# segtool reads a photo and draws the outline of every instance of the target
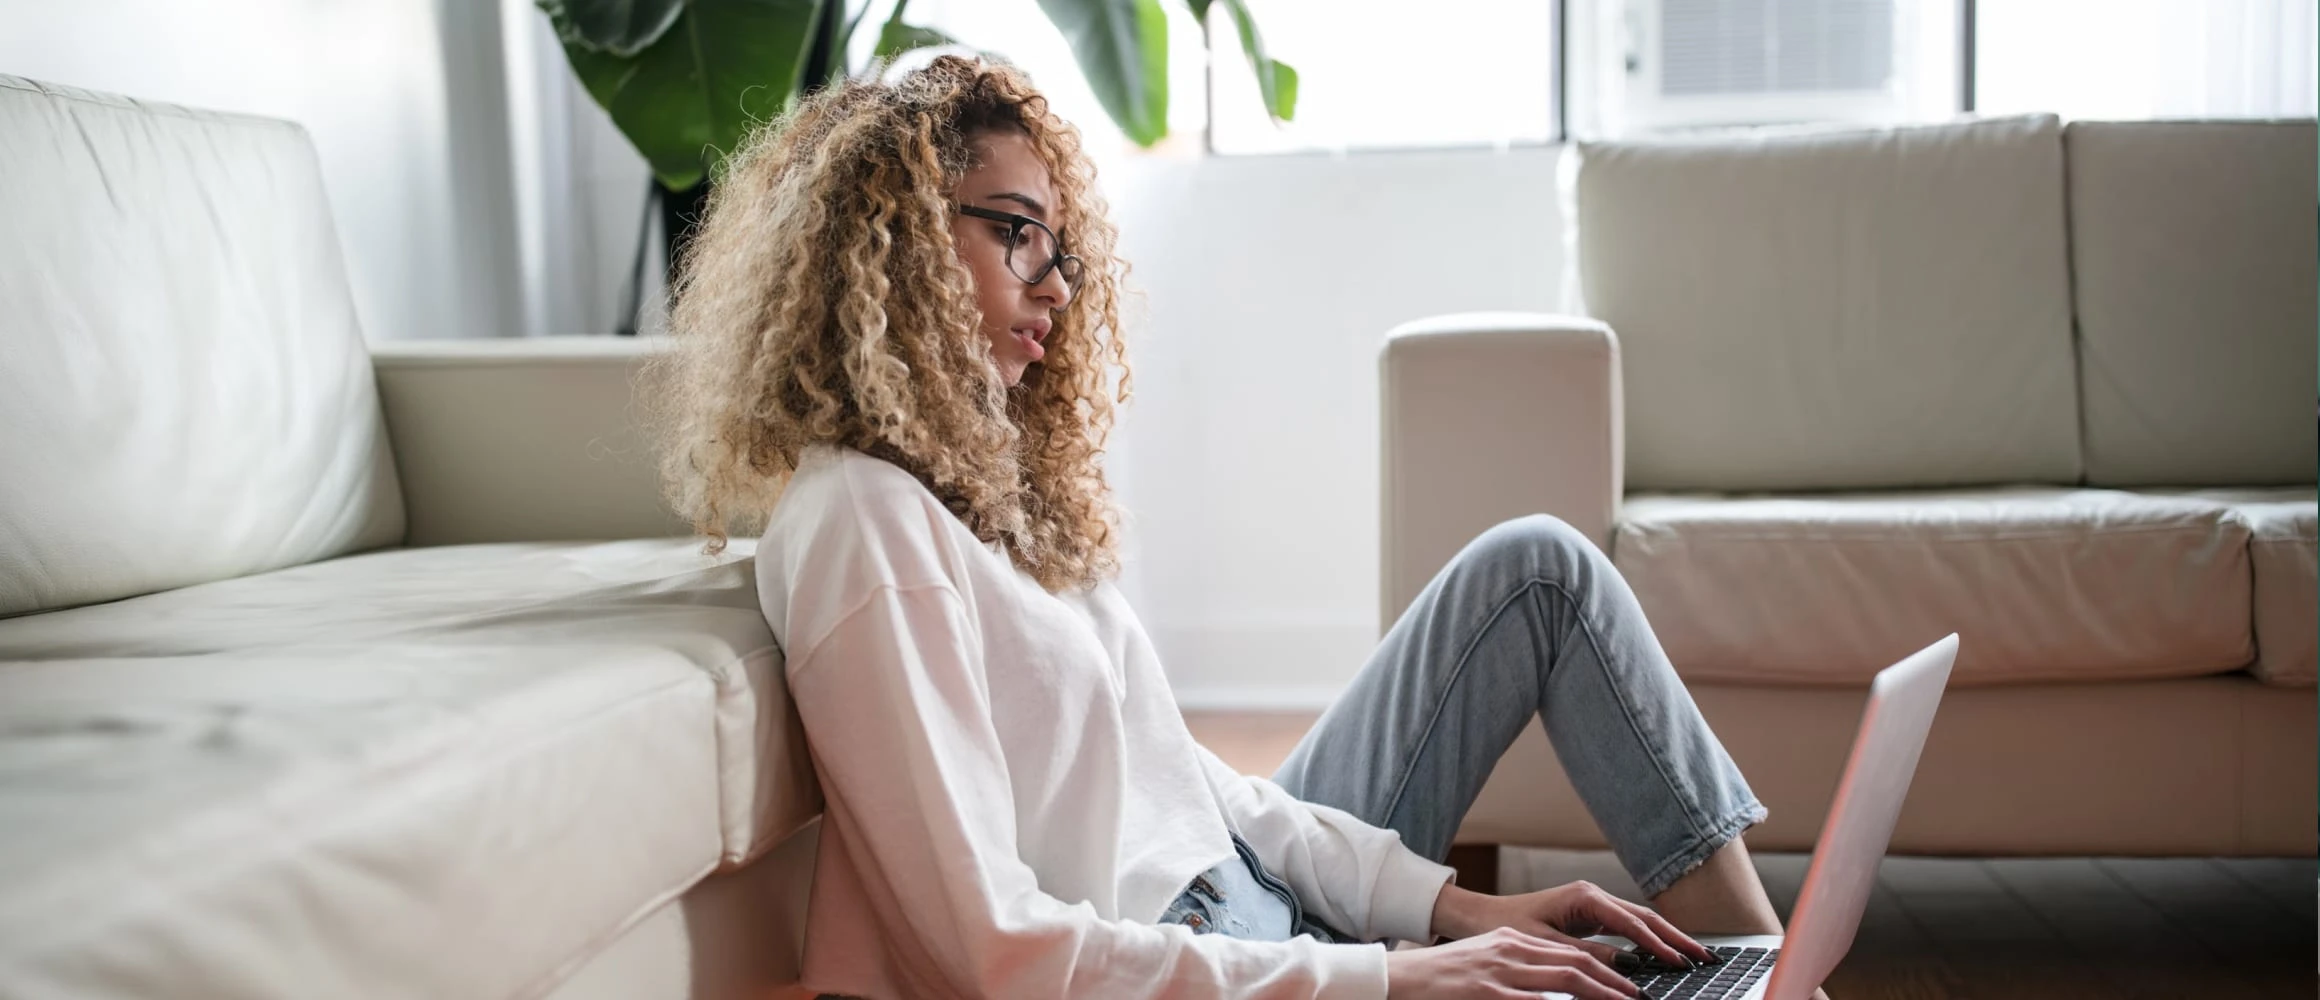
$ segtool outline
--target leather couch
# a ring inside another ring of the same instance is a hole
[[[1771,812],[1751,846],[1802,851],[1814,844],[1874,671],[1950,631],[1961,634],[1961,655],[1892,843],[1894,852],[1930,855],[2309,855],[2315,846],[2315,333],[2315,130],[2313,122],[2071,122],[2036,116],[1875,130],[1790,129],[1576,146],[1562,178],[1578,315],[1470,314],[1431,318],[1392,330],[1382,351],[1383,620],[1390,622],[1458,546],[1496,521],[1543,510],[1576,525],[1607,550],[1637,592],[1674,664]],[[1601,838],[1536,725],[1505,755],[1459,836],[1461,845],[1601,846]]]
[[[290,122],[204,112],[0,76],[0,996],[469,997],[763,996],[792,979],[818,796],[743,545],[712,559],[661,510],[631,409],[630,384],[649,343],[588,339],[365,344],[309,136]]]

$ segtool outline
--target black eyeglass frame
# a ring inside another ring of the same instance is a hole
[[[1066,285],[1074,291],[1078,289],[1084,265],[1081,259],[1064,251],[1064,243],[1054,230],[1039,220],[1029,216],[970,205],[959,205],[958,212],[968,216],[1008,224],[1010,228],[1007,236],[1009,269],[1015,276],[1031,285],[1038,285],[1051,273],[1061,268]],[[1013,251],[1022,229],[1027,226],[1035,226],[1046,232],[1055,251],[1048,260],[1039,265],[1034,275],[1027,277],[1014,270]]]

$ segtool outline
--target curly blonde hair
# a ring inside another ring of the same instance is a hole
[[[1054,115],[1023,73],[1002,64],[945,55],[890,82],[859,79],[824,89],[753,133],[728,160],[685,258],[670,321],[676,347],[648,370],[646,395],[664,437],[663,477],[671,505],[721,552],[733,527],[752,531],[770,513],[808,444],[833,443],[880,457],[909,471],[983,542],[1003,542],[1011,560],[1051,592],[1087,586],[1118,572],[1117,512],[1098,460],[1131,380],[1118,322],[1119,287],[1126,269],[1076,130]],[[1083,262],[1084,278],[1044,342],[1045,357],[1009,390],[990,355],[973,281],[952,240],[953,192],[973,163],[976,138],[1008,129],[1024,134],[1048,169],[1059,201],[1050,220]]]

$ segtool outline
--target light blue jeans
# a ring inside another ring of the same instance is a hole
[[[1478,536],[1435,577],[1391,629],[1347,691],[1328,709],[1273,777],[1300,799],[1340,808],[1376,826],[1396,830],[1412,851],[1443,861],[1464,816],[1501,757],[1534,716],[1540,717],[1571,782],[1623,865],[1647,896],[1657,895],[1766,814],[1669,664],[1631,590],[1603,553],[1573,527],[1547,515],[1505,521]],[[1276,940],[1282,923],[1263,893],[1197,893],[1198,881],[1168,911],[1167,923],[1198,913],[1207,931]],[[1203,878],[1211,883],[1272,878],[1246,851],[1235,876],[1228,861]],[[1350,940],[1304,917],[1290,893],[1291,928],[1330,940]]]
[[[1294,889],[1265,869],[1250,846],[1236,834],[1232,837],[1237,857],[1214,866],[1192,882],[1167,909],[1159,922],[1183,924],[1197,933],[1212,933],[1250,940],[1284,941],[1303,932],[1329,942],[1343,939],[1324,926],[1307,919]]]

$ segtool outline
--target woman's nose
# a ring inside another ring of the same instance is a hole
[[[1062,267],[1053,268],[1039,281],[1030,286],[1030,295],[1051,310],[1059,310],[1068,304],[1073,294],[1071,287],[1062,274]]]

